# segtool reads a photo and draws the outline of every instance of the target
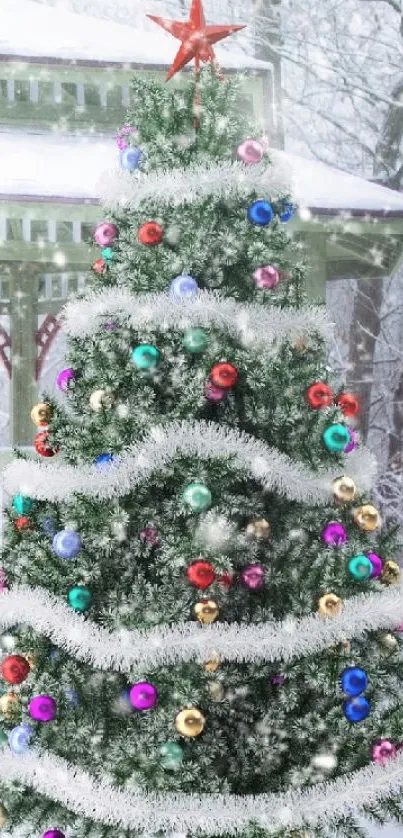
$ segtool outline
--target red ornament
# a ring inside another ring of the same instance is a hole
[[[58,453],[59,448],[52,448],[48,441],[49,435],[48,431],[42,431],[37,434],[34,441],[34,446],[36,451],[42,456],[47,457],[51,457]]]
[[[345,417],[351,417],[356,415],[359,411],[360,407],[358,399],[353,394],[349,393],[342,393],[335,399],[336,403],[341,409]]]
[[[138,232],[138,239],[142,244],[149,245],[157,245],[161,243],[163,239],[164,233],[163,228],[155,222],[147,222],[141,226]]]
[[[96,273],[100,274],[104,273],[104,272],[106,268],[106,263],[104,259],[103,258],[100,258],[96,259],[92,266],[93,271]]]
[[[219,387],[225,390],[233,387],[237,384],[239,376],[238,370],[232,365],[226,362],[220,362],[213,366],[210,372],[210,379],[214,386]]]
[[[20,531],[32,529],[33,528],[33,524],[31,520],[26,516],[20,516],[14,521],[16,529]]]
[[[172,77],[194,58],[195,62],[196,74],[200,67],[200,62],[211,62],[216,66],[216,59],[212,44],[216,43],[237,31],[243,29],[245,25],[222,25],[210,26],[206,25],[202,4],[202,0],[192,0],[190,15],[190,20],[186,22],[173,21],[149,14],[148,17],[182,42],[172,65],[166,77],[167,82]]]
[[[210,586],[215,581],[216,575],[212,566],[209,562],[202,560],[197,560],[188,567],[186,573],[188,580],[193,586],[203,589],[203,590]]]
[[[12,684],[20,684],[25,681],[30,671],[30,667],[26,658],[19,655],[13,655],[6,658],[1,665],[1,670],[4,680]]]
[[[228,573],[230,572],[225,572],[218,577],[218,581],[220,585],[224,588],[228,588],[232,586],[234,582],[234,574]]]
[[[334,400],[333,392],[329,386],[322,382],[318,382],[313,384],[308,388],[306,396],[307,401],[310,407],[314,409],[318,409],[330,406]]]

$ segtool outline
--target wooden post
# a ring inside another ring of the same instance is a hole
[[[35,339],[35,333],[37,329],[37,314],[38,280],[41,267],[31,262],[20,263],[16,262],[11,265],[12,283],[10,305],[10,325],[12,369],[10,403],[10,445],[32,445],[35,434],[35,428],[30,418],[30,411],[37,401],[38,392],[37,383],[35,379],[35,365],[37,354]]]

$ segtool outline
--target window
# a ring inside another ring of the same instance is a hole
[[[28,103],[30,100],[30,85],[29,81],[20,81],[16,80],[14,84],[14,98],[16,102]]]
[[[56,241],[61,244],[65,243],[69,243],[73,242],[73,223],[69,221],[64,222],[57,222]]]
[[[54,100],[53,90],[54,90],[52,82],[45,82],[41,81],[39,84],[39,101],[43,104],[53,104]]]
[[[81,237],[83,242],[93,242],[93,236],[95,225],[91,223],[82,222],[81,227]]]
[[[23,241],[23,236],[22,219],[13,219],[7,218],[6,223],[6,239],[9,241]]]
[[[99,89],[97,85],[89,85],[85,84],[85,105],[90,106],[94,106],[98,107],[101,105]]]
[[[75,83],[66,82],[62,82],[61,86],[62,94],[62,102],[69,105],[74,106],[76,105],[77,95],[77,87]]]
[[[122,108],[122,88],[117,86],[113,86],[107,90],[107,106],[111,108]]]
[[[31,241],[35,242],[44,241],[48,241],[48,225],[46,220],[37,220],[31,219]]]
[[[239,113],[248,117],[253,117],[254,113],[254,100],[252,95],[240,94],[237,98],[238,104]]]

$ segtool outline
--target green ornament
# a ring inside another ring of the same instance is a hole
[[[183,501],[195,512],[201,512],[207,510],[210,506],[212,502],[212,496],[208,487],[200,483],[192,483],[187,486],[183,494]]]
[[[331,452],[342,452],[350,441],[350,435],[347,428],[343,424],[337,423],[326,428],[323,434],[323,441],[326,448]]]
[[[85,586],[77,585],[70,589],[67,598],[69,603],[74,610],[80,612],[84,612],[90,607],[92,599],[92,594],[90,590]]]
[[[364,555],[357,555],[350,559],[347,566],[349,571],[355,580],[360,580],[360,581],[368,579],[371,575],[373,571],[373,567],[372,563],[368,557]]]
[[[167,770],[177,770],[180,766],[183,760],[183,749],[175,742],[171,741],[162,745],[160,749],[161,761],[162,767]]]
[[[183,339],[183,347],[189,352],[193,354],[204,352],[208,344],[208,337],[205,331],[200,328],[190,328],[185,333]]]
[[[19,495],[14,496],[12,503],[14,508],[19,515],[23,515],[30,512],[34,503],[34,502],[31,498],[23,496],[22,494],[17,494]]]
[[[101,252],[102,256],[107,263],[110,263],[113,259],[115,254],[113,249],[110,247],[106,247],[101,250]]]
[[[155,346],[143,344],[137,347],[132,352],[132,360],[138,369],[148,370],[156,367],[160,359],[160,352]]]

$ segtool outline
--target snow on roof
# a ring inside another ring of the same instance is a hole
[[[2,133],[0,137],[0,199],[53,199],[60,202],[67,201],[97,203],[97,186],[102,173],[117,164],[118,152],[114,139],[68,138],[51,135],[30,135],[23,133]],[[379,216],[391,212],[403,216],[403,195],[318,162],[277,150],[271,153],[273,158],[290,169],[290,178],[293,185],[293,196],[301,208],[315,209],[319,212],[358,211],[360,215],[368,212]]]
[[[42,5],[30,0],[1,0],[0,55],[10,55],[26,57],[42,57],[59,59],[115,62],[170,66],[180,43],[155,24],[145,18],[144,30],[125,25]],[[268,63],[245,55],[235,44],[230,47],[217,47],[217,57],[223,68],[245,68],[266,69],[272,66]]]

